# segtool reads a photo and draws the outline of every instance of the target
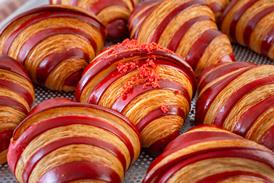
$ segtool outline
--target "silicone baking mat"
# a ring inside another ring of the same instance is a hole
[[[127,183],[140,183],[148,167],[154,158],[144,152],[142,152],[139,158],[127,173],[125,181]],[[253,62],[259,64],[273,64],[270,59],[259,55],[245,48],[235,44],[233,45],[235,52],[237,60]],[[36,100],[35,104],[39,103],[44,100],[56,97],[60,97],[73,98],[73,93],[63,93],[55,92],[44,89],[40,87],[36,87]],[[47,4],[49,2],[46,0],[30,0],[16,11],[4,21],[0,25],[0,27],[4,26],[8,21],[18,14],[26,10],[43,4]],[[0,164],[0,183],[10,183],[17,182],[13,176],[9,171],[7,165],[1,166]],[[195,113],[195,98],[192,103],[192,108],[182,131],[183,132],[193,126],[193,124]]]

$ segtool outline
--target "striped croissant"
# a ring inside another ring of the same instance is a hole
[[[76,91],[76,96],[77,100],[85,103],[97,104],[120,112],[130,119],[137,127],[140,132],[144,148],[156,153],[160,151],[167,143],[179,135],[180,130],[189,111],[191,99],[195,89],[195,81],[194,74],[190,67],[183,59],[172,52],[162,48],[155,44],[139,44],[135,41],[129,41],[127,40],[122,43],[112,47],[99,54],[86,69]]]
[[[198,76],[203,70],[211,65],[222,62],[230,62],[234,60],[232,47],[230,42],[226,35],[223,34],[219,31],[215,22],[215,16],[204,0],[165,0],[160,2],[156,1],[152,1],[141,3],[135,10],[130,18],[129,25],[131,33],[131,37],[136,39],[141,43],[155,42],[162,46],[167,48],[175,52],[186,59],[186,60],[192,67]]]
[[[145,177],[142,183],[157,183],[161,182],[176,183],[226,183],[253,183],[274,182],[274,153],[270,150],[260,145],[229,132],[217,128],[206,126],[200,126],[185,133],[174,140],[168,145],[163,153],[151,164]]]
[[[228,7],[226,9],[222,17],[221,30],[242,45],[250,47],[253,51],[267,56],[274,60],[274,0],[232,0]]]
[[[248,139],[264,145],[273,150],[274,150],[274,70],[274,65],[262,65],[258,66],[250,63],[231,63],[229,64],[222,64],[211,68],[203,74],[199,81],[199,97],[196,107],[197,111],[196,120],[198,123],[213,124],[218,127],[223,128],[240,135]]]
[[[140,0],[50,0],[51,5],[52,4],[60,4],[80,7],[96,15],[101,22],[106,26],[108,38],[113,39],[123,38],[127,36],[128,34],[127,22],[130,15],[136,5],[139,1]]]
[[[15,131],[9,148],[8,157],[8,162],[11,170],[16,177],[19,183],[34,183],[38,182],[42,183],[53,182],[112,182],[118,183],[123,181],[125,172],[134,161],[138,158],[140,151],[140,147],[139,134],[133,125],[125,118],[121,115],[113,111],[98,106],[81,104],[64,99],[51,99],[40,104],[32,110],[31,114],[25,119]]]
[[[8,55],[23,64],[32,77],[33,81],[50,89],[55,90],[71,91],[75,89],[75,84],[78,82],[82,72],[85,67],[89,62],[101,49],[104,43],[104,28],[97,19],[83,12],[74,9],[61,6],[45,6],[28,11],[18,16],[5,27],[0,35],[0,54]]]
[[[16,61],[6,56],[0,56],[0,165],[5,163],[6,161],[7,150],[9,145],[10,139],[12,135],[14,129],[25,117],[30,110],[32,104],[35,96],[33,86],[26,72],[22,66]]]

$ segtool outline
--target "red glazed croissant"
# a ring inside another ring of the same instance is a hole
[[[98,104],[115,110],[122,113],[132,121],[137,127],[141,134],[143,147],[148,148],[153,152],[157,152],[171,140],[177,136],[189,111],[191,99],[194,91],[194,84],[195,80],[193,72],[186,62],[174,53],[168,50],[162,48],[155,44],[144,44],[140,45],[135,41],[129,41],[127,40],[122,43],[114,46],[99,54],[86,69],[76,91],[76,98],[83,103],[89,103]]]
[[[186,60],[192,67],[198,76],[205,67],[221,62],[230,62],[234,60],[232,46],[227,36],[219,31],[215,22],[215,15],[203,0],[165,0],[160,2],[155,1],[147,2],[140,4],[133,13],[130,19],[129,25],[131,32],[131,37],[137,39],[140,43],[155,42],[162,46],[167,48],[186,58]]]
[[[196,183],[245,183],[274,182],[274,153],[270,150],[260,145],[229,132],[213,127],[202,126],[191,130],[175,139],[168,145],[163,153],[151,164],[145,177],[143,183]]]
[[[264,145],[273,150],[274,150],[274,70],[274,65],[265,65],[257,66],[253,64],[245,63],[230,63],[218,65],[207,70],[200,79],[199,84],[199,97],[196,107],[197,111],[196,121],[199,123],[203,122],[207,124],[213,124],[221,128],[223,128]]]
[[[231,38],[235,40],[242,45],[250,47],[254,51],[262,54],[274,59],[274,0],[232,0],[228,7],[226,9],[223,15],[222,20],[221,28],[224,33],[228,34]]]
[[[212,10],[218,19],[220,17],[227,6],[229,4],[230,0],[205,0],[208,5]]]
[[[9,148],[8,157],[8,161],[10,168],[20,183],[34,183],[38,182],[42,183],[53,182],[80,182],[84,181],[93,182],[103,182],[118,183],[123,181],[125,172],[129,167],[138,157],[140,150],[140,142],[137,130],[128,120],[121,115],[113,111],[94,105],[85,105],[63,99],[52,99],[38,105],[32,112],[20,125],[15,131]]]
[[[84,0],[50,0],[51,5],[52,4],[59,4],[76,6],[87,10],[92,13],[96,15],[101,22],[105,25],[107,30],[107,34],[109,38],[114,39],[123,38],[127,36],[128,34],[127,22],[130,15],[139,0]]]
[[[83,12],[71,8],[67,8],[60,6],[47,6],[31,10],[20,15],[5,27],[0,36],[0,52],[5,55],[8,55],[22,63],[28,71],[35,82],[48,88],[54,90],[72,91],[79,79],[84,68],[95,55],[103,47],[104,41],[104,28],[97,19]]]
[[[30,110],[32,104],[35,96],[33,87],[31,81],[23,67],[16,61],[6,56],[0,56],[0,165],[6,162],[7,151],[12,134],[14,129],[25,117]]]

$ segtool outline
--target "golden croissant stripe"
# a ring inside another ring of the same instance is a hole
[[[229,182],[232,180],[236,180],[236,182],[274,182],[274,160],[274,155],[272,151],[256,143],[243,138],[230,132],[213,127],[207,126],[199,126],[178,137],[167,145],[163,153],[152,162],[143,181],[145,183],[168,182],[168,183],[181,182]]]
[[[159,2],[152,1],[144,2],[137,6],[129,21],[129,25],[131,32],[131,37],[136,39],[141,43],[145,43],[154,42],[175,52],[186,59],[186,60],[192,67],[197,75],[199,75],[206,68],[212,65],[222,62],[229,62],[234,61],[232,46],[227,36],[221,33],[217,28],[215,20],[215,15],[208,5],[207,2],[200,0],[176,0],[172,1],[164,0]],[[219,2],[225,4],[228,2]]]
[[[22,66],[18,62],[7,56],[0,56],[0,164],[6,163],[7,159],[6,160],[7,150],[9,145],[10,139],[12,136],[13,131],[16,127],[25,117],[30,110],[32,104],[34,100],[35,95],[33,86],[26,72]]]
[[[113,109],[123,114],[136,125],[141,134],[143,146],[153,152],[158,152],[164,147],[166,143],[175,138],[178,134],[190,109],[190,102],[195,90],[195,81],[193,72],[189,65],[180,57],[174,53],[155,44],[139,44],[135,41],[126,40],[122,43],[112,47],[99,54],[86,69],[76,91],[76,97],[80,102],[98,104],[105,107]]]
[[[138,130],[124,117],[118,113],[99,106],[81,104],[65,99],[52,99],[43,102],[34,108],[29,115],[18,127],[14,132],[8,154],[8,162],[11,169],[20,183],[33,182],[48,182],[52,180],[59,182],[68,182],[84,180],[91,180],[117,183],[123,181],[125,173],[132,163],[138,158],[141,148]]]
[[[241,0],[243,1],[232,0],[225,11],[222,17],[221,27],[222,31],[228,35],[242,45],[247,46],[256,52],[267,56],[274,60],[274,38],[273,40],[274,32],[274,2],[271,0],[259,0],[261,1],[253,0]]]
[[[37,8],[24,13],[15,18],[15,19],[4,28],[0,36],[0,52],[3,54],[8,55],[22,63],[30,74],[33,81],[48,88],[53,90],[68,91],[74,90],[75,86],[79,79],[84,68],[95,55],[102,49],[104,42],[104,26],[94,17],[84,12],[71,8],[59,6],[46,6]]]
[[[140,0],[99,0],[101,1],[95,0],[50,0],[51,5],[52,4],[57,4],[68,5],[81,8],[88,11],[93,14],[95,14],[102,23],[106,26],[108,38],[112,39],[125,38],[128,33],[127,22],[130,15],[136,5],[139,1]]]
[[[209,71],[202,75],[199,81],[199,98],[197,104],[197,110],[196,121],[199,123],[212,124],[238,134],[262,144],[273,150],[274,150],[274,144],[273,140],[274,132],[274,120],[273,116],[274,102],[274,66],[270,65],[264,65],[258,66],[247,63],[231,63],[229,64],[221,64],[208,70]]]

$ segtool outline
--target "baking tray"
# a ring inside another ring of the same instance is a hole
[[[126,175],[125,183],[140,183],[147,169],[154,158],[148,154],[142,152],[139,158],[129,170]],[[259,55],[253,52],[248,49],[233,43],[233,46],[237,60],[246,61],[258,64],[274,64],[269,58]],[[56,97],[60,97],[73,98],[73,93],[67,93],[55,92],[36,86],[35,92],[36,98],[35,104],[42,102],[44,100]],[[48,4],[48,0],[31,0],[25,4],[17,10],[0,24],[0,28],[12,19],[12,18],[20,13],[32,8],[45,4]],[[15,183],[16,181],[14,177],[10,172],[7,166],[8,165],[0,166],[0,183]],[[195,98],[193,98],[191,110],[183,128],[182,133],[190,128],[194,125],[195,107]]]

